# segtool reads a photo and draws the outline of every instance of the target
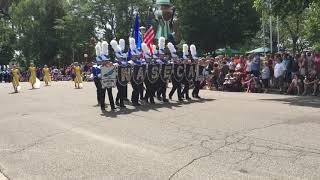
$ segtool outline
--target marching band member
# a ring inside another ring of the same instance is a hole
[[[120,39],[119,41],[119,45],[123,56],[122,60],[123,59],[121,66],[122,65],[126,65],[127,67],[128,63],[127,56],[125,52],[125,41],[124,39]],[[126,85],[123,93],[124,97],[124,101],[129,101],[128,96],[128,86]]]
[[[160,37],[158,42],[159,50],[159,59],[157,61],[158,64],[167,64],[169,63],[166,58],[165,51],[165,39],[164,37]],[[157,93],[157,97],[158,99],[163,101],[164,102],[169,102],[167,98],[166,97],[167,82],[163,82],[161,78],[160,77],[158,81],[159,87]]]
[[[134,77],[132,77],[131,80],[131,84],[133,89],[131,99],[133,106],[139,106],[141,105],[139,102],[139,97],[140,93],[143,88],[143,83],[137,83],[134,79]],[[130,64],[134,66],[135,65],[141,66],[142,65],[142,61],[139,59],[140,53],[136,47],[135,40],[134,38],[129,38],[130,48],[131,53],[132,57],[131,56]]]
[[[95,47],[96,53],[96,63],[93,65],[92,69],[92,73],[94,78],[94,82],[96,87],[96,91],[97,97],[98,106],[101,106],[100,102],[101,102],[100,98],[102,89],[101,81],[100,80],[101,72],[100,65],[102,60],[101,53],[101,44],[99,41]]]
[[[192,96],[193,98],[197,98],[200,99],[199,93],[201,84],[199,83],[201,83],[199,79],[197,79],[197,75],[194,79],[194,90],[192,92]],[[190,51],[192,56],[192,61],[193,59],[194,63],[199,64],[197,65],[201,66],[200,62],[198,62],[197,52],[196,47],[193,43],[190,47]]]
[[[15,66],[17,65],[14,65],[11,71],[12,75],[12,83],[15,93],[18,93],[20,88],[18,87],[20,87],[19,84],[19,71],[17,67]]]
[[[110,104],[112,112],[116,110],[113,97],[112,91],[112,87],[106,88],[108,87],[102,87],[102,89],[100,99],[101,100],[100,103],[101,109],[103,112],[107,111],[104,109],[106,108],[105,105],[105,99],[106,91],[107,91]],[[102,64],[101,69],[104,67],[114,67],[113,62],[109,60],[111,59],[105,58],[102,60]],[[100,76],[102,76],[101,74]]]
[[[115,53],[116,58],[115,63],[116,66],[126,66],[127,64],[125,60],[125,56],[123,53],[125,49],[125,43],[124,39],[120,39],[119,42],[119,46],[116,40],[112,40],[110,43]],[[127,87],[128,86],[122,86],[118,80],[116,85],[118,90],[118,91],[116,99],[116,105],[120,107],[121,108],[126,108],[126,106],[124,104],[124,100]]]
[[[36,82],[36,77],[37,79],[36,74],[36,68],[33,63],[30,63],[29,72],[30,73],[29,80],[30,85],[31,83],[32,89],[35,89],[35,86],[34,86]]]
[[[191,100],[191,98],[189,96],[189,90],[190,84],[187,78],[187,75],[185,75],[183,80],[182,83],[184,86],[183,90],[182,91],[182,97],[186,99],[187,100]],[[184,44],[183,47],[183,56],[184,64],[191,64],[191,60],[188,58],[189,52],[189,48],[187,44]]]
[[[183,101],[181,91],[182,87],[181,86],[181,82],[177,81],[174,77],[174,75],[172,75],[172,85],[173,85],[172,89],[169,94],[169,99],[172,100],[172,97],[176,90],[177,90],[178,101]],[[176,50],[173,44],[172,43],[168,43],[168,49],[169,49],[171,54],[171,58],[174,68],[176,68],[178,67],[174,65],[177,65],[181,63],[177,55],[176,54]]]
[[[82,82],[81,72],[81,68],[78,62],[75,62],[73,68],[73,70],[75,74],[74,83],[75,83],[75,87],[76,89],[80,89],[81,88],[80,85]]]
[[[43,77],[43,81],[44,81],[46,86],[49,86],[49,82],[51,82],[50,71],[47,65],[44,65],[44,68],[42,70]]]
[[[156,87],[156,83],[152,83],[149,79],[150,78],[145,78],[146,92],[144,99],[147,103],[150,99],[150,103],[153,104],[155,104],[154,99],[154,95]],[[151,54],[149,49],[145,43],[142,43],[142,48],[145,60],[148,65],[152,65],[153,64]],[[155,53],[154,51],[153,53]]]

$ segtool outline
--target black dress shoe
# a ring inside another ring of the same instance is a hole
[[[120,105],[120,108],[124,108],[125,110],[126,106],[124,105]]]
[[[117,100],[115,104],[118,106],[120,106],[119,100],[118,102]]]
[[[103,112],[107,112],[106,111],[105,107],[101,107],[101,111]]]
[[[111,106],[111,110],[114,111],[117,109],[113,106],[112,108]]]
[[[184,100],[182,98],[177,100],[180,102],[183,102]]]
[[[136,106],[140,106],[142,105],[138,103],[134,103],[131,105]]]
[[[201,99],[201,97],[197,95],[193,98]]]
[[[191,100],[191,98],[189,97],[187,97],[186,100]]]
[[[168,103],[170,101],[168,99],[164,99],[163,102]]]
[[[172,96],[169,96],[169,99],[172,100]]]

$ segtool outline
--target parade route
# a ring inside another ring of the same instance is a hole
[[[22,92],[18,94],[10,94],[13,90],[11,84],[0,84],[0,180],[47,180],[117,179],[162,180],[174,179],[185,180],[228,179],[232,180],[241,179],[305,179],[316,180],[320,179],[320,97],[301,97],[270,94],[256,94],[201,91],[202,100],[196,100],[178,104],[175,93],[173,101],[169,104],[163,104],[156,101],[157,105],[146,105],[136,108],[127,103],[128,109],[110,112],[110,106],[107,107],[107,113],[103,114],[97,105],[94,83],[85,83],[83,90],[74,89],[73,82],[55,82],[49,87],[43,87],[37,90],[30,90],[30,85],[22,82]],[[117,89],[112,92],[116,96]]]

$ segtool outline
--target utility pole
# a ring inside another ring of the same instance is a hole
[[[277,42],[278,52],[280,52],[281,45],[280,44],[280,31],[279,22],[279,18],[277,15]]]
[[[270,49],[272,55],[273,52],[273,34],[272,19],[272,0],[270,0],[269,4],[270,12],[270,21],[269,19],[270,23]]]
[[[266,46],[266,42],[265,31],[265,20],[264,16],[265,18],[265,14],[266,13],[262,12],[262,21],[263,35],[263,45],[265,55],[266,53],[266,48],[265,50]]]

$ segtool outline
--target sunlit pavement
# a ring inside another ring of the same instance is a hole
[[[128,109],[110,112],[110,106],[107,113],[102,114],[96,102],[95,88],[93,83],[85,83],[83,90],[74,89],[73,82],[61,82],[36,90],[30,90],[30,84],[22,83],[22,92],[18,94],[11,94],[12,90],[11,84],[0,84],[0,180],[8,178],[13,180],[20,179],[40,180],[51,179],[67,180],[92,179],[143,179],[147,180],[164,179],[228,179],[232,180],[239,179],[320,179],[320,97],[300,97],[264,94],[226,93],[210,91],[201,91],[202,100],[180,103],[174,100],[169,104],[146,105],[135,109],[128,103]]]

